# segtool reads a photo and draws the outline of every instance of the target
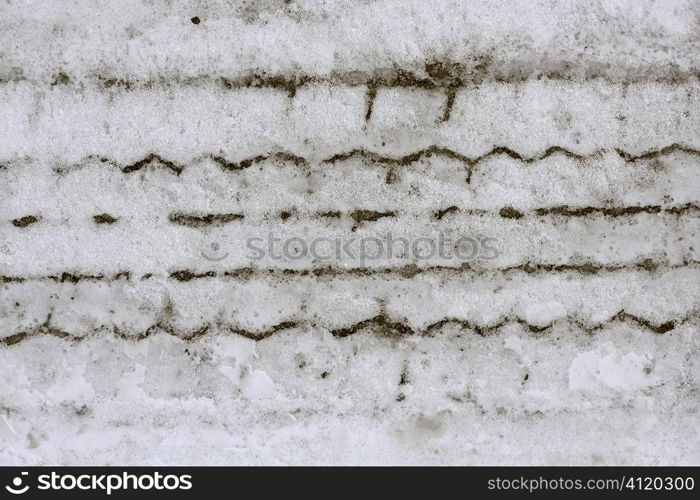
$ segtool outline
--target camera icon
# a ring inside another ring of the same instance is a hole
[[[13,478],[11,487],[10,485],[5,486],[5,489],[9,492],[16,495],[22,494],[28,491],[29,485],[22,487],[23,481],[23,476],[27,476],[29,472],[21,472],[21,476],[16,476],[18,477]]]
[[[229,254],[223,250],[221,245],[219,241],[213,241],[208,245],[207,249],[201,252],[201,256],[205,259],[211,262],[220,262],[227,258]]]

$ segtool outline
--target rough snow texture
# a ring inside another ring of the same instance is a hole
[[[700,7],[695,1],[364,1],[269,0],[200,2],[101,1],[5,2],[0,7],[0,464],[696,464],[700,462],[698,429],[700,268]],[[382,238],[388,233],[407,238],[467,235],[494,238],[498,256],[462,263],[437,256],[423,261],[403,255],[380,259],[320,262],[311,258],[251,260],[245,241],[274,233],[277,237]]]

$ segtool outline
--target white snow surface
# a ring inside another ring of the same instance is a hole
[[[700,386],[700,5],[694,0],[505,1],[336,0],[102,1],[91,2],[11,0],[0,5],[0,465],[388,464],[661,465],[700,463],[697,411]],[[463,262],[442,255],[323,259],[314,255],[252,258],[248,243],[254,238],[380,242],[387,234],[413,242],[441,237],[491,238],[496,254]]]

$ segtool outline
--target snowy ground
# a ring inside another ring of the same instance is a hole
[[[700,8],[695,1],[360,1],[72,2],[12,1],[0,6],[0,464],[700,464],[698,425],[700,290]],[[388,234],[411,243],[470,237],[480,252],[469,260],[407,251],[373,256],[270,255],[269,236],[285,241],[361,242],[372,255]],[[250,250],[252,239],[264,242],[262,256]]]

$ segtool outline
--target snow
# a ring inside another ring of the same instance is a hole
[[[556,1],[292,0],[190,2],[22,0],[0,5],[0,383],[0,465],[122,464],[686,464],[700,461],[696,416],[699,379],[700,109],[698,4],[692,0]],[[497,253],[463,262],[444,255],[302,256],[251,255],[249,241],[268,242],[271,234],[280,240],[375,243],[386,238],[491,238]]]

